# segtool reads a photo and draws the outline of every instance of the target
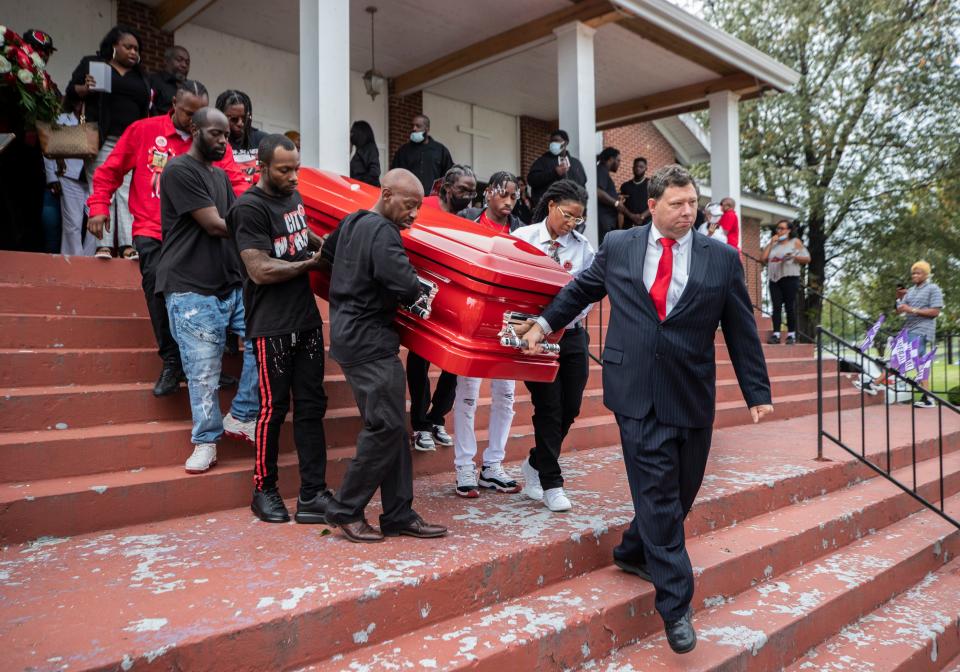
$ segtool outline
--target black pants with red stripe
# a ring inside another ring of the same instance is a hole
[[[323,387],[324,371],[324,346],[322,329],[317,329],[276,336],[253,338],[259,381],[260,406],[256,427],[256,459],[254,481],[258,491],[277,488],[279,440],[280,431],[290,406],[291,393],[293,400],[293,433],[299,460],[300,496],[305,502],[326,488],[326,442],[323,421],[327,406],[327,397]]]

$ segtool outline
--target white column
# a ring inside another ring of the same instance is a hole
[[[586,234],[595,248],[598,243],[596,157],[596,117],[594,51],[594,37],[596,30],[580,22],[574,22],[553,30],[557,37],[559,126],[568,132],[570,138],[569,151],[582,162],[587,176],[587,190],[589,195]]]
[[[739,135],[739,111],[738,107],[739,95],[728,90],[708,94],[709,107],[711,166],[711,175],[710,186],[713,200],[718,202],[723,198],[728,196],[735,199],[738,219],[741,219],[741,236],[740,240],[742,246],[742,218],[740,218],[741,196]]]
[[[301,165],[333,171],[345,175],[349,174],[350,83],[349,78],[349,0],[299,0],[300,90]]]

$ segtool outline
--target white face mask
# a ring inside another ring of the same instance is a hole
[[[411,132],[410,137],[411,142],[417,143],[421,143],[425,138],[425,133],[420,131]]]
[[[560,155],[563,149],[563,142],[551,142],[549,145],[549,149],[550,153],[556,156]]]

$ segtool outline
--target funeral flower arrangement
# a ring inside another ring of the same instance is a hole
[[[38,121],[54,123],[60,111],[60,100],[55,86],[46,70],[43,58],[15,32],[5,26],[0,25],[0,88],[14,89],[27,125],[31,126]]]

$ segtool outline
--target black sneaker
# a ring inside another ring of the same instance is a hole
[[[298,495],[297,508],[295,515],[295,522],[302,524],[326,524],[325,514],[327,506],[333,496],[332,492],[327,489],[316,494],[312,499],[305,501]]]
[[[786,338],[785,343],[787,345],[792,345],[796,343],[796,337],[793,335],[788,334]]]
[[[172,394],[178,390],[180,381],[183,379],[183,371],[172,366],[164,366],[158,379],[153,389],[153,393],[155,397],[160,397]]]
[[[431,430],[432,436],[436,445],[447,446],[452,446],[454,443],[453,439],[446,430],[443,425],[433,425]]]
[[[780,334],[776,332],[770,334],[767,340],[767,344],[780,344]]]
[[[289,522],[290,518],[288,511],[277,489],[259,490],[254,492],[253,500],[251,504],[251,509],[256,516],[264,522],[273,523],[282,523]]]

